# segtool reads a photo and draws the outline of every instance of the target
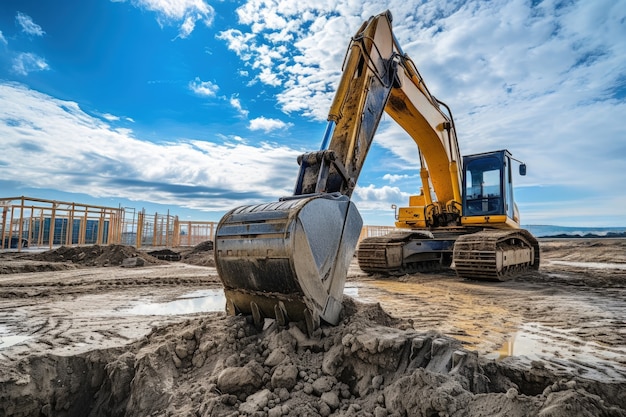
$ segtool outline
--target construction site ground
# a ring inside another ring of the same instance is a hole
[[[246,317],[226,317],[221,283],[214,267],[210,245],[172,249],[183,258],[176,262],[162,261],[130,246],[56,248],[48,251],[30,249],[0,252],[0,416],[136,416],[161,415],[278,417],[283,416],[626,416],[626,239],[541,239],[542,263],[540,269],[503,283],[470,281],[457,278],[453,271],[392,277],[363,274],[354,261],[346,283],[342,322],[337,326],[324,326],[309,338],[301,324],[292,323],[283,328],[268,318],[263,329],[256,329]]]

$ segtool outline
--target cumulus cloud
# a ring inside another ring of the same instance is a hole
[[[45,33],[41,27],[33,21],[31,17],[19,11],[16,16],[16,20],[17,24],[21,27],[23,32],[29,35],[38,36],[43,36]]]
[[[19,53],[13,60],[12,70],[16,73],[22,75],[27,75],[31,72],[42,71],[48,70],[49,66],[45,59],[33,53]]]
[[[253,131],[257,130],[261,130],[267,133],[273,131],[287,128],[290,124],[284,122],[278,119],[267,118],[263,117],[260,117],[250,120],[249,129]]]
[[[219,89],[219,86],[209,81],[202,81],[198,76],[194,80],[189,83],[189,89],[197,95],[205,97],[214,97]]]
[[[383,176],[383,180],[385,180],[393,184],[401,180],[407,179],[413,177],[406,174],[386,174]]]
[[[391,204],[404,205],[408,203],[410,194],[402,191],[399,187],[384,186],[378,187],[372,184],[365,186],[357,186],[354,191],[353,198],[360,210],[369,210],[367,211],[377,210],[388,211]]]
[[[218,137],[215,142],[190,139],[158,144],[135,138],[130,129],[113,129],[105,122],[84,112],[77,103],[57,99],[15,83],[1,83],[0,88],[0,135],[3,145],[0,167],[0,178],[13,178],[25,187],[42,188],[57,188],[59,184],[64,184],[64,190],[100,197],[125,198],[220,212],[239,204],[249,204],[270,201],[291,193],[297,169],[296,158],[300,151],[283,146],[264,143],[248,144],[236,137],[226,143]],[[30,170],[22,170],[22,166],[29,166]]]

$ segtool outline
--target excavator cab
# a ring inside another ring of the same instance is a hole
[[[519,228],[519,218],[513,196],[512,163],[513,159],[509,151],[503,150],[463,156],[463,165],[464,169],[463,182],[462,208],[463,216],[462,222],[466,224],[471,223],[508,223],[515,222]],[[525,175],[525,164],[520,164],[520,174]]]

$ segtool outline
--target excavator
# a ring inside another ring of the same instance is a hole
[[[299,169],[293,194],[272,202],[234,208],[223,216],[216,229],[214,250],[217,269],[225,290],[227,315],[250,315],[258,327],[269,317],[279,324],[304,321],[310,335],[324,322],[335,326],[340,319],[343,291],[348,269],[356,251],[359,267],[366,272],[394,275],[451,266],[462,279],[502,281],[539,267],[539,248],[537,240],[527,231],[520,228],[519,212],[513,198],[512,165],[519,162],[519,173],[525,176],[526,166],[504,150],[461,157],[453,118],[449,107],[431,95],[411,58],[403,52],[392,30],[392,14],[386,11],[364,22],[351,40],[344,61],[342,74],[328,116],[328,122],[320,150],[302,154],[297,159]],[[363,221],[351,197],[380,121],[385,113],[401,126],[416,143],[422,186],[420,194],[410,197],[408,206],[397,210],[395,231],[383,236],[366,238],[359,242]]]

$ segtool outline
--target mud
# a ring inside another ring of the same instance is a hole
[[[185,415],[208,416],[464,416],[626,416],[626,280],[624,240],[564,241],[542,241],[543,265],[539,271],[502,284],[475,283],[457,279],[453,274],[411,275],[392,280],[364,274],[353,264],[348,280],[342,322],[336,327],[323,326],[315,336],[309,339],[297,323],[281,328],[269,319],[260,331],[242,317],[227,317],[221,312],[144,315],[131,313],[137,305],[165,303],[192,298],[203,290],[221,288],[215,269],[201,264],[210,264],[210,250],[196,251],[191,264],[158,262],[135,268],[93,266],[65,261],[61,270],[49,269],[59,263],[32,259],[43,254],[0,253],[0,271],[13,271],[0,275],[0,415],[105,416]],[[535,344],[521,355],[510,345],[525,340]],[[608,267],[588,267],[591,261]]]

